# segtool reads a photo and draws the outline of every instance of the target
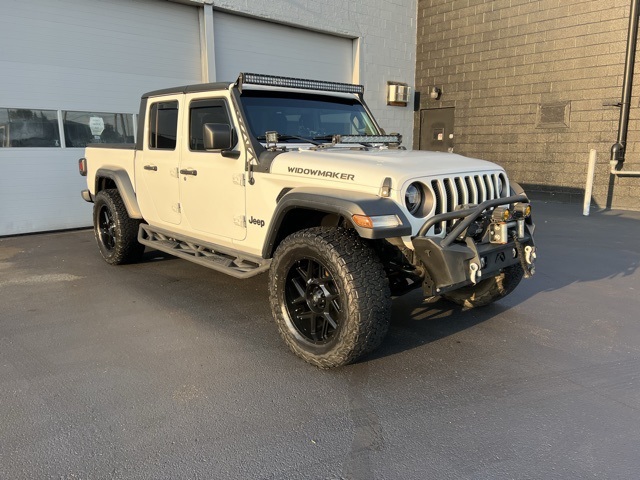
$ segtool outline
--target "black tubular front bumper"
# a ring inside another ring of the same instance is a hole
[[[497,244],[487,242],[477,242],[467,235],[469,226],[483,216],[488,209],[516,203],[529,203],[527,195],[516,195],[514,196],[486,201],[475,207],[441,214],[428,219],[412,240],[416,255],[426,269],[424,285],[425,295],[432,296],[456,289],[499,274],[505,268],[519,263],[525,268],[524,250],[527,246],[534,248],[533,233],[533,225],[529,218],[525,224],[524,235],[520,238],[511,237],[507,243]],[[431,228],[439,222],[460,219],[444,237],[434,236],[425,236]]]

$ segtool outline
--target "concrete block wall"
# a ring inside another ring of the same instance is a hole
[[[398,132],[404,135],[403,144],[411,149],[413,129],[413,113],[412,104],[406,107],[386,106],[386,81],[406,82],[412,87],[415,76],[416,28],[416,0],[362,0],[354,1],[332,0],[299,0],[294,2],[290,0],[213,0],[213,8],[303,28],[360,39],[361,61],[355,67],[359,70],[356,80],[365,85],[365,100],[380,124],[387,132]]]
[[[593,203],[602,207],[640,209],[640,178],[618,178],[609,176],[610,146],[616,142],[619,108],[602,104],[620,102],[630,0],[483,0],[418,0],[416,89],[422,92],[420,109],[455,107],[455,152],[498,162],[506,168],[511,179],[528,185],[528,191],[571,201],[582,201],[590,148],[598,151]],[[640,68],[636,68],[625,169],[640,171]],[[539,108],[567,105],[566,125],[541,121]],[[437,85],[444,91],[439,101],[428,99],[428,89]],[[417,149],[420,116],[415,114],[414,145]]]

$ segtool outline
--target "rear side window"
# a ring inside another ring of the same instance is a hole
[[[168,102],[161,102],[152,104],[150,108],[149,121],[149,148],[156,149],[175,150],[176,146],[178,115],[178,101],[170,101]]]
[[[195,151],[204,151],[204,147],[203,138],[204,138],[203,129],[204,125],[208,123],[214,123],[231,125],[229,115],[224,100],[220,99],[209,99],[205,100],[197,100],[190,103],[190,150]]]

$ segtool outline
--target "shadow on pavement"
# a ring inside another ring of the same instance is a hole
[[[468,310],[441,299],[431,303],[424,301],[421,292],[417,290],[401,298],[394,299],[392,310],[392,319],[388,334],[380,348],[361,360],[365,362],[375,359],[393,355],[425,345],[455,334],[491,319],[509,308],[498,303],[483,308]]]

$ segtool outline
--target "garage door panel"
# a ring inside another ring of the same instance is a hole
[[[3,82],[0,91],[0,108],[14,108],[129,113],[137,113],[140,95],[146,91],[202,81],[198,7],[157,0],[30,0],[26,1],[11,1],[0,17],[0,70]],[[0,181],[0,235],[86,226],[91,225],[91,206],[81,199],[80,190],[86,187],[86,180],[77,174],[77,160],[84,154],[81,148],[16,148],[0,148],[0,161],[3,171]]]
[[[218,80],[233,80],[242,71],[346,82],[351,82],[353,73],[353,40],[345,38],[220,12],[214,12],[214,38],[216,57],[216,72]]]
[[[55,149],[16,148],[11,150],[11,157],[0,156],[4,171],[12,174],[0,176],[0,235],[9,235],[19,233],[79,227],[91,224],[91,205],[81,199],[79,193],[81,189],[86,188],[86,179],[77,173],[77,158],[82,157],[82,149],[75,149],[71,155],[69,150]]]
[[[16,7],[3,14],[0,24],[0,43],[7,46],[0,54],[0,60],[21,64],[46,65],[104,72],[135,73],[142,75],[171,77],[178,76],[184,81],[200,81],[201,75],[198,17],[198,8],[158,2],[146,2],[147,15],[139,15],[124,25],[120,16],[110,16],[104,12],[99,18],[97,11],[83,12],[71,7],[66,12],[77,17],[74,23],[68,19],[58,22],[47,16],[47,9],[29,8],[30,2],[19,2]],[[123,9],[126,13],[128,2],[113,2],[111,8],[104,8],[102,2],[73,2],[76,6],[84,3],[102,8],[105,12]],[[120,88],[127,89],[127,84],[121,84]],[[30,34],[23,34],[26,26]],[[25,19],[27,13],[32,16]]]

